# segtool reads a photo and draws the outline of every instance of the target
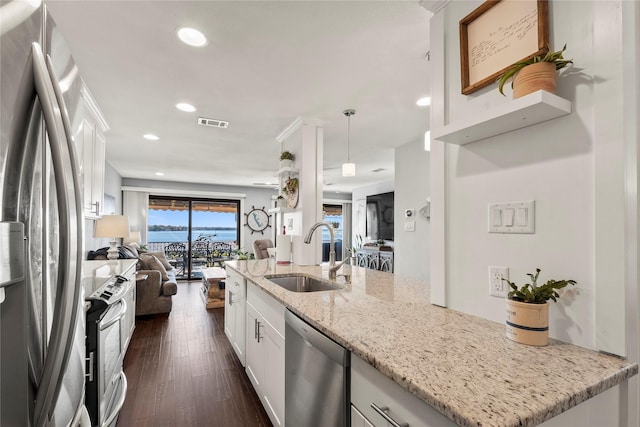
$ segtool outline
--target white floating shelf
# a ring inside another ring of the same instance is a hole
[[[274,207],[276,208],[271,208],[266,211],[269,213],[286,213],[293,212],[296,210],[291,208],[285,207]]]
[[[297,168],[289,167],[285,167],[280,169],[279,168],[278,174],[275,176],[280,176],[292,174],[297,174],[299,173],[299,169]]]
[[[533,125],[563,116],[571,113],[571,102],[565,99],[545,91],[538,91],[525,96],[500,105],[488,110],[431,131],[431,138],[458,145],[463,145]]]

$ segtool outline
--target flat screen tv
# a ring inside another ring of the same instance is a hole
[[[370,240],[394,240],[394,192],[373,195],[366,197],[366,237]]]

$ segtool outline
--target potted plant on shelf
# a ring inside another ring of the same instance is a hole
[[[520,343],[537,346],[546,346],[548,342],[548,318],[549,300],[556,302],[559,295],[557,290],[565,287],[570,284],[575,286],[576,280],[549,280],[543,285],[538,285],[537,281],[541,271],[538,267],[535,274],[527,274],[531,279],[532,283],[523,284],[520,288],[514,283],[504,279],[512,289],[507,296],[507,307],[506,334],[507,338]]]
[[[285,199],[283,195],[281,194],[279,194],[276,199],[276,207],[283,207],[284,205]]]
[[[292,153],[288,151],[282,151],[280,155],[280,167],[283,168],[291,167],[293,163],[294,157],[293,153]]]
[[[549,48],[544,56],[534,56],[527,60],[516,62],[511,66],[498,78],[499,86],[499,92],[504,95],[503,88],[508,80],[512,78],[513,98],[515,99],[539,90],[543,90],[555,94],[557,71],[573,63],[572,59],[564,59],[563,54],[566,49],[566,43],[561,51],[552,52]]]

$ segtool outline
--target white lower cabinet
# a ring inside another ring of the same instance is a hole
[[[452,427],[457,425],[430,406],[375,369],[362,359],[352,353],[351,358],[351,381],[352,425],[360,427],[365,426],[385,427],[399,425],[414,427]]]
[[[135,266],[137,262],[131,262],[131,264],[122,276],[126,278],[128,282],[128,290],[123,298],[126,304],[126,310],[121,325],[122,347],[123,356],[126,352],[135,328],[135,318],[136,296],[136,280],[135,276],[136,272]]]
[[[245,367],[245,352],[246,292],[246,280],[241,276],[229,268],[227,271],[227,277],[225,283],[225,300],[224,323],[224,331],[241,363]]]
[[[250,281],[247,281],[246,322],[246,372],[256,391],[270,419],[274,426],[284,426],[285,402],[285,353],[284,306],[265,293]]]

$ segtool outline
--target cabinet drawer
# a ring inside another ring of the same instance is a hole
[[[237,301],[244,300],[246,296],[246,281],[243,277],[229,269],[227,269],[227,277],[225,281],[225,288],[229,289],[234,295],[234,299]]]
[[[267,294],[257,285],[252,282],[247,280],[247,294],[246,298],[249,303],[253,305],[266,321],[270,323],[276,331],[284,337],[285,333],[284,306]]]
[[[386,414],[400,425],[404,424],[413,427],[419,426],[428,427],[452,427],[456,425],[453,421],[449,420],[426,403],[414,396],[392,380],[382,374],[362,359],[352,354],[351,361],[351,402],[375,427],[385,427],[393,424],[387,424],[387,420],[374,409],[373,404],[382,410],[387,407]]]

